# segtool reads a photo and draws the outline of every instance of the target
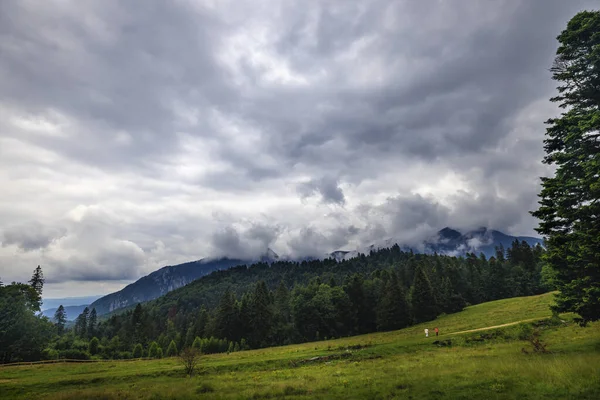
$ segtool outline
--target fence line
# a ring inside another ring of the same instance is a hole
[[[91,363],[114,362],[128,362],[146,360],[155,360],[152,358],[143,357],[145,358],[127,359],[122,359],[100,360],[95,360],[73,359],[66,359],[48,360],[25,362],[18,362],[12,363],[0,364],[0,367],[18,366],[35,365],[49,364],[68,363]]]

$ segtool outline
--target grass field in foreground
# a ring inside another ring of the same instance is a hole
[[[289,398],[390,399],[395,398],[520,399],[600,399],[600,323],[583,329],[572,323],[542,330],[542,340],[547,343],[551,354],[524,354],[521,349],[530,347],[528,342],[515,339],[523,324],[474,332],[466,331],[516,322],[549,318],[552,294],[503,300],[473,306],[460,313],[440,317],[436,320],[395,332],[377,333],[341,339],[227,354],[203,356],[200,373],[192,378],[185,377],[176,359],[146,360],[127,362],[112,361],[89,364],[36,365],[0,368],[0,398],[46,399],[170,399]],[[453,339],[453,346],[441,347],[435,344],[436,337],[424,338],[423,329],[436,327],[441,329],[439,340]],[[328,360],[305,361],[318,356],[330,356]]]

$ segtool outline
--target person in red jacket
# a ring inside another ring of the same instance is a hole
[[[439,332],[439,331],[438,327],[435,327],[434,332],[435,330],[435,335],[438,336]]]

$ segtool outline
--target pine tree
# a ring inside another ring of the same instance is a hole
[[[417,323],[433,320],[437,315],[437,306],[435,302],[435,297],[428,277],[422,266],[418,265],[415,271],[415,276],[410,293],[411,306],[414,320]]]
[[[77,317],[75,325],[76,334],[81,337],[85,337],[87,332],[88,321],[88,317],[89,311],[88,307],[85,307],[82,313]]]
[[[97,317],[97,313],[95,308],[93,308],[90,313],[88,318],[87,333],[88,337],[92,337],[95,335],[96,331]]]
[[[158,353],[159,347],[157,342],[155,341],[154,341],[149,345],[148,356],[150,358],[161,358],[159,357],[158,357]]]
[[[396,274],[392,273],[385,285],[377,312],[377,326],[378,330],[383,331],[398,329],[408,326],[410,323],[410,317],[409,308],[404,290],[399,283]]]
[[[192,347],[200,351],[202,343],[202,339],[199,337],[195,337],[194,341],[193,342],[191,347]]]
[[[167,349],[166,356],[169,357],[177,356],[178,352],[176,344],[174,340],[172,340],[169,345]]]
[[[67,315],[65,309],[63,305],[59,305],[54,315],[55,324],[57,328],[57,331],[58,335],[62,335],[64,333],[64,329],[67,319]]]
[[[582,324],[600,319],[600,234],[600,186],[599,182],[600,156],[600,11],[584,11],[577,14],[568,22],[567,27],[557,38],[560,44],[552,70],[553,79],[559,82],[558,95],[550,100],[558,103],[565,111],[557,118],[549,119],[544,143],[546,155],[543,163],[556,165],[555,176],[542,178],[542,190],[540,194],[539,209],[531,214],[541,220],[537,231],[546,237],[547,252],[544,259],[556,272],[554,279],[559,290],[555,312],[574,312],[580,315]]]
[[[369,312],[367,305],[366,298],[363,285],[364,285],[362,275],[356,274],[349,279],[349,281],[345,287],[345,290],[349,298],[355,313],[355,318],[357,322],[356,333],[365,333],[367,330],[365,323],[368,319],[367,313]]]
[[[34,271],[32,277],[29,282],[29,284],[34,290],[36,295],[35,298],[32,298],[32,305],[35,311],[40,311],[42,303],[42,296],[43,286],[45,282],[44,276],[41,267],[38,265]]]
[[[141,344],[139,343],[134,346],[132,357],[133,355],[133,358],[141,358],[143,355],[143,348]]]
[[[249,318],[250,322],[250,331],[248,337],[249,344],[254,347],[259,347],[269,341],[272,325],[273,313],[270,295],[266,285],[264,281],[260,281],[256,285],[251,301],[250,314]]]
[[[190,324],[189,328],[187,329],[183,347],[191,347],[195,339],[195,328],[193,324]]]
[[[142,329],[143,309],[141,303],[138,303],[135,308],[132,314],[131,319],[131,326],[132,330],[131,334],[134,343],[142,341]]]
[[[226,289],[217,308],[215,318],[215,333],[221,338],[226,338],[232,340],[237,339],[238,329],[237,330],[239,316],[237,310],[237,306],[235,298],[230,289]]]

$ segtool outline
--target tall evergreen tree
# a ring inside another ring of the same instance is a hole
[[[57,328],[57,333],[61,336],[64,332],[65,325],[67,320],[67,315],[65,309],[61,303],[57,309],[54,315],[55,324]]]
[[[226,338],[230,340],[238,341],[238,324],[239,316],[235,296],[229,288],[223,293],[223,295],[216,311],[214,324],[215,326],[214,330],[217,336],[222,338]]]
[[[250,322],[250,330],[247,339],[249,343],[252,347],[260,347],[264,344],[269,343],[272,325],[273,313],[269,291],[264,281],[259,281],[256,285],[254,292],[251,298],[249,322]]]
[[[410,293],[410,298],[413,318],[416,323],[433,320],[437,315],[437,307],[433,290],[429,279],[425,271],[421,265],[418,265],[415,271],[415,276]]]
[[[97,321],[97,313],[95,308],[92,308],[91,312],[89,314],[87,328],[87,335],[90,337],[94,337],[96,333]]]
[[[369,309],[364,287],[364,281],[361,275],[355,273],[349,280],[345,288],[345,290],[349,298],[355,313],[355,318],[357,322],[356,333],[365,333],[369,331],[368,322],[370,318],[368,314],[372,312],[372,309]]]
[[[77,318],[75,324],[75,330],[77,335],[81,337],[85,337],[87,333],[88,320],[89,308],[85,307],[83,311]]]
[[[392,273],[385,285],[377,312],[377,326],[378,330],[383,331],[399,329],[410,325],[410,316],[409,307],[404,290],[399,283],[396,274]]]
[[[550,100],[558,103],[565,111],[559,117],[547,120],[544,163],[557,165],[554,176],[542,178],[542,190],[540,194],[539,209],[532,214],[541,220],[537,231],[546,237],[547,252],[545,258],[556,272],[555,281],[559,290],[556,307],[558,312],[574,312],[580,315],[582,324],[600,319],[600,95],[600,11],[584,11],[577,14],[568,22],[567,27],[558,37],[559,45],[552,70],[553,79],[559,82],[558,95]]]
[[[38,265],[34,271],[32,277],[29,282],[29,285],[34,289],[36,296],[32,299],[32,303],[35,311],[40,311],[42,303],[42,295],[43,287],[45,280],[41,267]]]

